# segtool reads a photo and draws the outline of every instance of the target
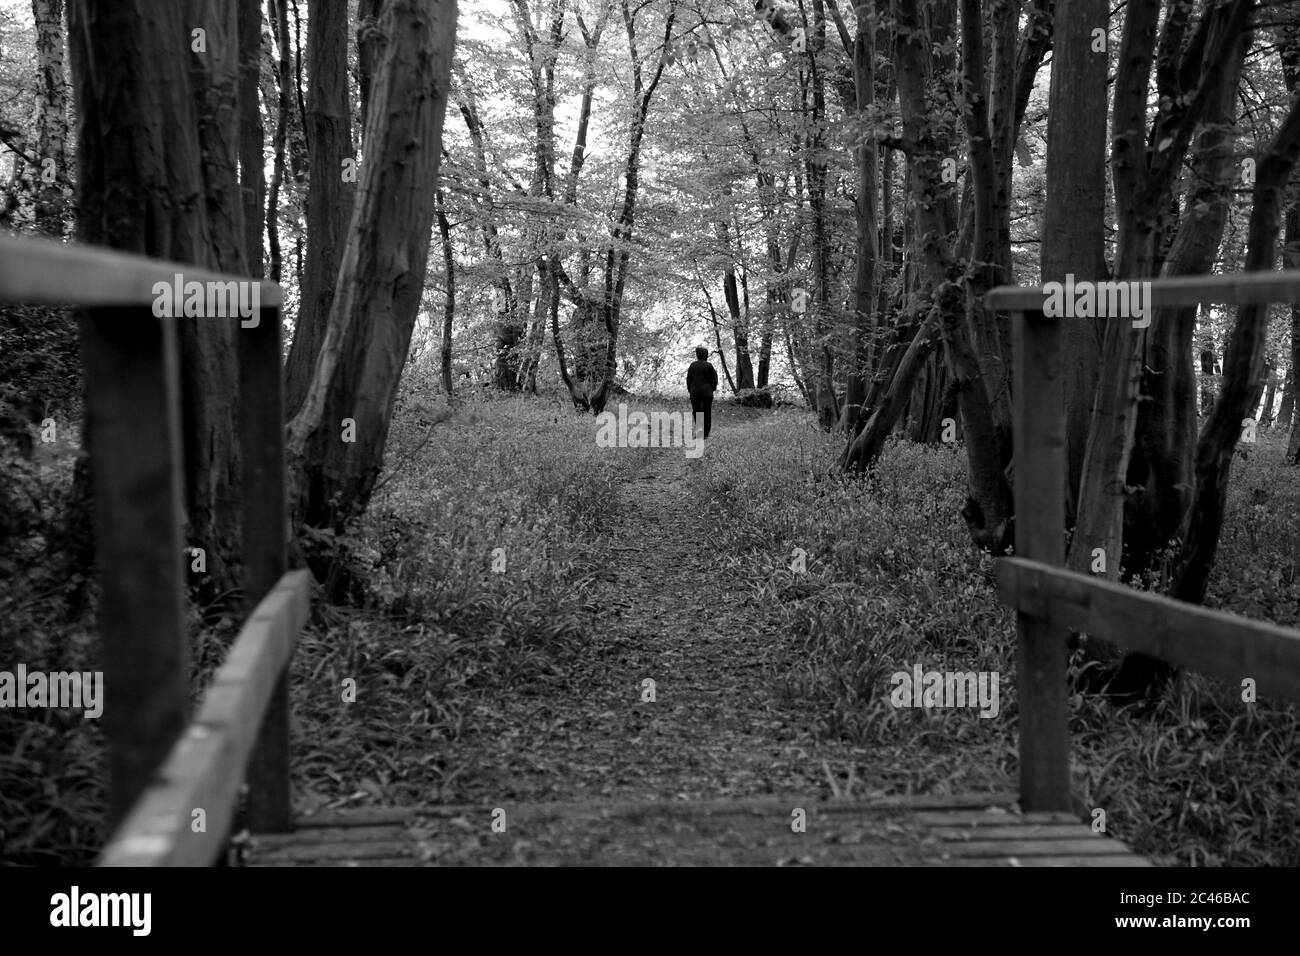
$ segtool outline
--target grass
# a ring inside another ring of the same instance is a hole
[[[785,693],[814,704],[823,729],[887,756],[893,778],[883,782],[902,792],[981,791],[1017,774],[1016,663],[1013,616],[996,601],[992,559],[973,549],[958,511],[964,499],[965,460],[961,449],[891,443],[872,478],[850,482],[827,475],[825,465],[839,448],[839,440],[810,428],[807,416],[773,416],[737,453],[710,461],[704,494],[715,516],[714,531],[786,643]],[[1154,705],[1115,707],[1098,698],[1075,695],[1070,700],[1072,774],[1083,809],[1140,852],[1180,865],[1297,865],[1300,843],[1292,796],[1300,783],[1300,727],[1295,706],[1271,701],[1243,704],[1239,687],[1185,673],[1171,693]],[[1300,494],[1278,437],[1263,439],[1234,470],[1223,537],[1207,603],[1235,613],[1290,626],[1300,625],[1300,591],[1295,564],[1300,542]],[[974,710],[902,709],[890,705],[891,676],[920,663],[926,671],[994,671],[1000,675],[1001,711],[998,719],[979,718]],[[806,552],[804,574],[790,570],[797,548]]]
[[[310,546],[329,551],[344,578],[366,583],[337,606],[319,600],[292,663],[293,781],[299,809],[428,802],[451,790],[464,768],[449,761],[444,743],[475,730],[501,694],[529,694],[560,673],[589,638],[582,625],[586,588],[611,562],[601,536],[618,486],[637,456],[600,454],[593,441],[594,422],[556,397],[507,398],[469,389],[453,410],[408,394],[396,412],[382,483],[366,516],[343,535],[320,536]],[[962,520],[965,466],[961,449],[892,443],[871,478],[844,481],[828,471],[840,441],[817,430],[804,412],[737,410],[717,409],[723,454],[705,455],[696,489],[708,511],[726,585],[750,594],[780,647],[780,692],[817,715],[820,733],[871,748],[887,771],[876,784],[903,793],[997,789],[1016,775],[1015,639],[1012,616],[994,598],[992,559],[972,548]],[[1300,782],[1296,709],[1270,701],[1244,706],[1235,687],[1185,674],[1171,694],[1153,705],[1123,708],[1075,695],[1070,701],[1073,774],[1085,810],[1104,810],[1107,830],[1147,855],[1186,865],[1300,864],[1292,795]],[[0,864],[88,863],[102,844],[105,770],[101,726],[70,712],[0,710]],[[6,456],[10,515],[0,574],[0,661],[23,660],[33,669],[94,669],[97,656],[92,604],[75,611],[84,584],[59,577],[59,506],[71,485],[75,435],[30,463]],[[1278,444],[1266,436],[1234,470],[1227,520],[1208,604],[1253,617],[1299,627],[1300,492]],[[984,720],[973,711],[893,708],[890,675],[919,663],[926,670],[993,671],[1000,676],[1000,713]],[[198,607],[191,610],[195,696],[218,664],[234,632],[231,621],[209,621]]]

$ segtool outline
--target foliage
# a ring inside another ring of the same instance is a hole
[[[891,443],[871,478],[856,482],[827,478],[820,468],[837,451],[837,438],[815,432],[805,416],[781,415],[731,456],[710,461],[707,486],[700,489],[715,517],[713,532],[731,557],[728,574],[746,582],[785,641],[786,693],[812,703],[824,734],[842,736],[885,757],[894,777],[881,783],[906,792],[978,792],[1016,775],[1016,648],[1013,615],[997,601],[991,559],[972,548],[958,513],[964,498],[964,458],[956,448]],[[1297,865],[1300,843],[1290,796],[1300,784],[1296,706],[1270,700],[1243,706],[1238,687],[1186,673],[1169,696],[1155,704],[1122,708],[1077,694],[1070,701],[1074,787],[1085,808],[1105,808],[1108,831],[1141,852],[1183,865]],[[1209,602],[1234,613],[1295,627],[1300,614],[1296,556],[1300,551],[1300,500],[1293,470],[1283,464],[1285,435],[1255,445],[1235,475]],[[889,701],[890,675],[920,662],[925,670],[999,672],[1001,717],[982,720],[975,710],[896,709]],[[795,547],[807,551],[805,574],[790,570]]]

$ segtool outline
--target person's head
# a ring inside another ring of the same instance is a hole
[[[708,349],[702,346],[695,349],[697,360],[705,360],[708,356]]]

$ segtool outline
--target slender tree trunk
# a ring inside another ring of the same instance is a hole
[[[308,61],[311,93],[306,107],[309,180],[306,207],[307,250],[298,318],[286,367],[285,414],[292,419],[302,405],[316,363],[332,303],[355,196],[356,169],[344,165],[353,161],[348,70],[348,25],[346,5],[330,0],[309,0]]]
[[[236,428],[239,393],[235,323],[202,318],[179,318],[182,378],[190,384],[183,394],[182,413],[189,533],[192,543],[208,550],[208,573],[199,586],[204,599],[230,594],[237,586],[241,519],[240,462]],[[238,168],[239,148],[239,56],[237,7],[227,4],[210,4],[205,0],[188,0],[184,15],[187,23],[204,23],[208,54],[189,57],[190,88],[195,101],[201,163],[202,202],[206,210],[207,240],[213,266],[222,273],[249,275]]]
[[[1293,366],[1288,368],[1282,386],[1282,398],[1276,422],[1277,425],[1284,429],[1289,429],[1291,424],[1295,397],[1295,370]],[[1287,268],[1292,268],[1289,264]]]
[[[1233,457],[1242,429],[1242,420],[1251,411],[1262,373],[1267,343],[1268,305],[1242,305],[1226,349],[1222,391],[1198,444],[1196,455],[1196,492],[1184,522],[1181,551],[1172,593],[1178,599],[1199,603],[1203,602],[1219,541]],[[1285,122],[1258,162],[1244,272],[1272,271],[1275,267],[1285,188],[1300,156],[1300,99],[1293,100]]]
[[[37,233],[59,239],[64,235],[67,198],[64,187],[67,177],[67,85],[64,68],[63,0],[33,0],[32,5],[36,32],[37,76],[35,100],[36,150],[41,167],[31,171],[35,180],[34,197],[35,209],[34,222]]]
[[[1110,15],[1107,0],[1056,0],[1046,159],[1046,202],[1041,232],[1041,281],[1064,281],[1068,272],[1080,280],[1102,280],[1106,275],[1104,252],[1106,197],[1107,55],[1093,51],[1092,25],[1105,23]],[[1062,319],[1062,350],[1070,359],[1062,367],[1066,425],[1065,445],[1067,522],[1074,517],[1100,361],[1101,322],[1092,318]]]
[[[1274,420],[1273,409],[1276,400],[1277,384],[1276,365],[1272,358],[1266,358],[1264,392],[1257,420],[1260,426],[1271,426]]]
[[[456,22],[455,0],[387,0],[378,28],[383,38],[383,56],[372,83],[358,196],[325,334],[306,400],[289,426],[288,457],[295,484],[291,501],[297,522],[340,529],[348,518],[364,510],[380,470],[393,404],[421,299],[432,229]]]
[[[452,345],[456,285],[454,251],[451,238],[449,221],[446,214],[445,199],[441,189],[436,193],[437,219],[443,254],[446,280],[446,291],[440,353],[440,364],[443,389],[449,403],[454,400],[453,386]]]
[[[262,51],[262,0],[238,0],[238,23],[240,56],[238,85],[240,183],[244,228],[244,247],[250,275],[260,279],[264,276],[263,234],[265,223],[263,215],[266,188],[264,162],[265,137],[259,95],[259,85]]]
[[[1150,276],[1157,265],[1157,244],[1192,137],[1228,75],[1251,7],[1251,0],[1231,0],[1206,10],[1195,43],[1182,43],[1189,24],[1191,4],[1176,5],[1166,18],[1157,59],[1156,42],[1160,10],[1159,0],[1129,0],[1115,85],[1112,124],[1112,164],[1118,233],[1115,274],[1119,279],[1140,280]],[[1120,573],[1123,542],[1123,522],[1129,463],[1136,428],[1143,334],[1128,318],[1114,317],[1106,320],[1102,363],[1080,487],[1079,512],[1066,564],[1075,571],[1089,571],[1099,550],[1105,557],[1107,578],[1117,579]],[[1151,131],[1146,126],[1153,64],[1163,106]]]
[[[904,140],[911,150],[909,176],[917,237],[949,368],[961,409],[969,466],[969,496],[963,514],[976,545],[1000,555],[1011,544],[1013,505],[1011,488],[1004,469],[1002,441],[967,325],[967,295],[961,269],[954,257],[942,197],[942,160],[951,154],[947,133],[928,105],[925,77],[930,48],[915,0],[893,0],[898,33],[895,57]]]
[[[736,354],[736,380],[731,385],[733,393],[754,389],[753,370],[749,352],[745,317],[742,312],[734,260],[732,256],[732,243],[727,223],[724,219],[717,224],[718,239],[728,260],[723,271],[723,285]],[[720,357],[723,353],[720,339],[718,345]]]
[[[876,285],[879,258],[877,210],[878,172],[878,150],[875,142],[863,141],[855,150],[856,191],[854,208],[856,233],[855,268],[852,292],[852,363],[846,386],[844,416],[845,430],[851,443],[855,434],[858,416],[863,412],[872,355]],[[868,5],[863,4],[856,7],[857,30],[852,49],[852,65],[855,84],[855,99],[859,115],[865,116],[874,108],[876,88],[874,30]]]
[[[1139,404],[1133,450],[1127,479],[1129,486],[1145,488],[1141,495],[1130,501],[1125,529],[1126,569],[1130,574],[1145,571],[1176,533],[1191,499],[1197,425],[1194,350],[1196,307],[1155,310],[1146,337],[1143,359],[1143,399]],[[1190,159],[1191,181],[1185,203],[1186,211],[1165,257],[1161,276],[1198,275],[1210,272],[1219,249],[1233,193],[1240,180],[1234,124],[1238,84],[1250,40],[1249,33],[1241,35],[1236,54],[1228,65]]]
[[[272,33],[277,48],[276,75],[278,98],[278,109],[274,143],[273,171],[268,192],[266,219],[271,279],[278,283],[282,277],[282,255],[278,222],[279,193],[284,181],[286,162],[286,148],[290,106],[290,54],[288,40],[287,0],[268,0],[271,13]]]

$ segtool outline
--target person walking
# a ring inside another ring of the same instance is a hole
[[[692,409],[693,426],[699,422],[699,416],[703,415],[703,435],[707,440],[711,427],[711,409],[714,393],[718,385],[718,377],[715,368],[707,360],[709,351],[704,347],[696,347],[697,358],[688,368],[686,383]]]

